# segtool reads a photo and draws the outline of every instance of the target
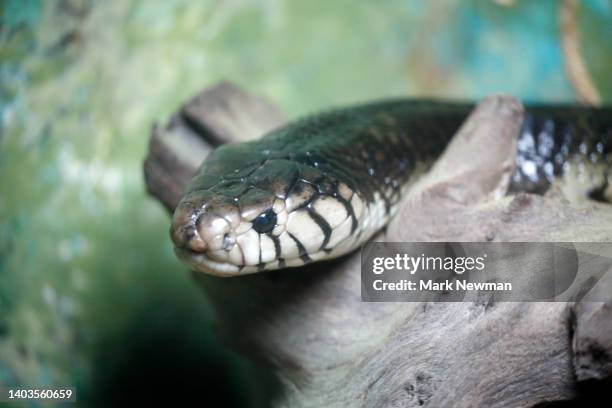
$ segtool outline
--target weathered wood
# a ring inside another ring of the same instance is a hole
[[[223,82],[198,94],[184,105],[179,112],[174,114],[166,126],[154,125],[151,136],[148,155],[144,163],[145,184],[149,193],[157,198],[170,212],[175,208],[186,185],[210,150],[217,145],[253,139],[281,125],[283,121],[281,112],[264,98],[248,94],[231,83]]]
[[[573,311],[573,329],[575,334],[573,338],[574,364],[577,381],[601,380],[612,379],[612,323],[612,302],[607,302],[579,302]]]
[[[184,106],[181,111],[184,118],[193,128],[206,135],[209,141],[214,145],[257,139],[257,138],[283,123],[283,114],[264,98],[246,93],[232,83],[222,82],[210,89],[203,92],[195,97]]]
[[[611,380],[612,332],[611,302],[587,303],[495,303],[486,299],[463,303],[362,303],[360,297],[359,253],[341,259],[299,268],[224,279],[193,272],[194,279],[204,290],[215,307],[220,335],[235,347],[274,366],[286,389],[277,406],[321,407],[346,406],[387,407],[446,406],[523,407],[577,398],[580,382]],[[556,190],[543,197],[523,194],[512,197],[503,196],[514,161],[516,137],[522,116],[522,106],[510,97],[491,97],[484,101],[466,123],[435,168],[413,188],[408,199],[382,239],[393,241],[441,240],[446,241],[490,240],[612,240],[612,212],[609,206],[595,203],[570,203]],[[152,136],[152,148],[145,169],[149,190],[172,210],[192,163],[174,150],[176,144],[153,142],[159,136],[159,129]],[[219,124],[233,115],[218,117],[209,111],[191,110],[210,132],[220,128],[232,133],[233,126]],[[186,137],[185,143],[193,143],[193,151],[205,151],[194,138],[175,131],[163,133],[166,138]],[[257,101],[243,94],[231,111],[250,110]],[[240,140],[243,134],[218,132],[217,140]],[[199,99],[199,110],[208,103]]]
[[[206,141],[187,126],[180,116],[174,115],[167,126],[154,125],[149,143],[149,152],[144,164],[145,184],[149,193],[157,198],[165,207],[171,213],[178,203],[181,195],[187,183],[191,179],[203,157],[207,155],[212,148]]]

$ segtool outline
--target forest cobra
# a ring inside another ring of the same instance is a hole
[[[417,100],[393,100],[326,112],[296,121],[271,132],[256,141],[220,146],[208,156],[188,186],[173,216],[171,234],[177,256],[193,269],[221,276],[234,276],[267,270],[299,266],[315,261],[334,258],[356,249],[384,226],[394,214],[402,197],[412,181],[436,160],[473,108],[472,104]],[[591,108],[564,106],[528,106],[518,141],[517,169],[509,189],[542,193],[556,180],[577,176],[585,181],[585,193],[598,201],[612,200],[611,172],[612,168],[612,108]]]

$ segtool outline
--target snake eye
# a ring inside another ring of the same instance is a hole
[[[277,217],[273,210],[270,209],[258,215],[253,221],[253,229],[261,234],[269,232],[276,226]]]

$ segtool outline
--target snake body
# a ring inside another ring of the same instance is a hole
[[[256,141],[220,146],[208,156],[190,183],[174,213],[171,230],[177,256],[191,268],[216,275],[231,276],[302,265],[319,260],[333,258],[354,250],[380,230],[394,214],[407,187],[436,160],[474,107],[468,103],[453,103],[430,100],[393,100],[329,111],[301,119],[273,131]],[[612,198],[612,188],[609,184],[612,168],[612,109],[565,106],[528,106],[518,142],[517,170],[512,179],[511,190],[542,193],[557,179],[578,175],[585,179],[585,193],[602,202]]]

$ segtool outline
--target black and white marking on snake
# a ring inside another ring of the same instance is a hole
[[[294,266],[340,256],[357,248],[383,227],[393,215],[407,187],[440,156],[447,144],[475,105],[422,100],[395,100],[330,111],[301,119],[269,133],[257,141],[221,146],[208,156],[188,186],[173,216],[171,234],[178,257],[193,269],[222,276],[232,276]],[[518,143],[517,170],[511,185],[511,191],[544,192],[556,179],[583,178],[586,194],[599,201],[610,201],[612,197],[611,175],[612,169],[612,109],[568,106],[528,106]]]

